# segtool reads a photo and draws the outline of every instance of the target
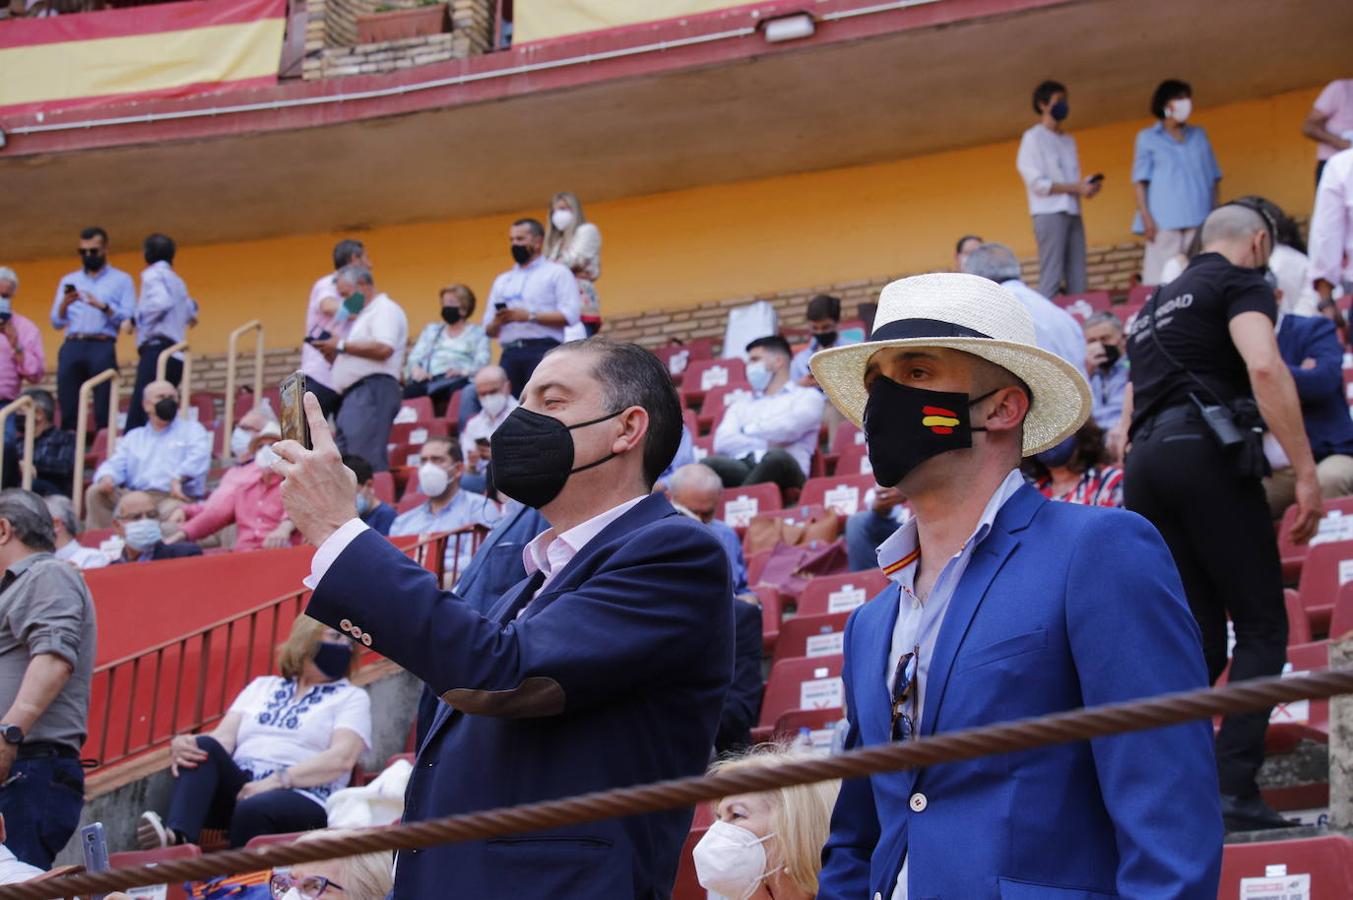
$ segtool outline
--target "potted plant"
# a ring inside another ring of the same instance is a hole
[[[356,18],[359,44],[377,43],[441,33],[447,29],[447,6],[444,0],[419,0],[413,6],[397,6],[387,3],[378,4],[371,13],[359,14]]]

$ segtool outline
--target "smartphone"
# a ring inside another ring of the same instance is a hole
[[[495,305],[495,310],[500,313],[508,308],[508,305],[506,301],[498,301]]]
[[[65,284],[63,289],[65,294],[75,293],[78,289],[72,284],[69,283]]]
[[[85,870],[91,873],[104,872],[109,870],[110,866],[104,826],[98,822],[80,828],[80,837],[83,854]],[[107,895],[99,894],[94,896],[93,900],[102,900]]]
[[[1099,183],[1104,181],[1105,177],[1104,173],[1096,173],[1089,178],[1088,181],[1093,184],[1094,183]]]
[[[280,410],[279,423],[283,439],[295,440],[307,449],[312,449],[311,435],[303,403],[303,399],[306,392],[306,376],[300,371],[295,371],[280,384]]]

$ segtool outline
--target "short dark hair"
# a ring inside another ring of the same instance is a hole
[[[448,436],[442,435],[428,437],[423,443],[423,447],[433,443],[444,444],[447,448],[448,454],[454,462],[458,463],[463,462],[463,452],[458,441]]]
[[[1191,87],[1188,83],[1177,79],[1166,79],[1157,86],[1151,100],[1151,111],[1153,116],[1158,119],[1163,119],[1165,115],[1165,107],[1170,101],[1183,96],[1191,96],[1192,92]]]
[[[19,541],[29,549],[41,552],[53,552],[55,548],[55,535],[52,517],[44,501],[34,492],[16,488],[0,491],[0,518],[9,521]]]
[[[513,227],[525,226],[537,237],[545,237],[545,229],[541,222],[536,219],[528,217],[516,220],[512,223]]]
[[[109,240],[108,233],[102,227],[96,226],[91,226],[83,229],[80,233],[80,240],[91,240],[97,238],[101,239],[106,246]]]
[[[753,340],[746,345],[745,350],[749,353],[754,349],[763,348],[792,359],[793,354],[788,341],[780,335],[771,335]]]
[[[353,471],[359,486],[363,485],[372,480],[374,476],[374,471],[371,464],[363,457],[351,454],[341,456],[341,460],[344,466]]]
[[[682,439],[683,418],[679,398],[666,367],[655,354],[637,344],[615,341],[602,335],[564,344],[551,350],[550,354],[562,352],[590,352],[596,360],[592,373],[604,386],[612,409],[618,411],[638,405],[648,412],[649,423],[643,451],[643,470],[645,482],[650,489],[672,462]]]
[[[970,240],[976,240],[980,243],[984,243],[984,239],[979,236],[971,234],[966,234],[959,238],[955,246],[955,254],[961,253],[963,245]]]
[[[172,264],[176,254],[176,245],[173,239],[166,235],[156,232],[146,237],[143,243],[143,250],[145,262],[149,265],[162,261]]]
[[[353,262],[366,251],[363,242],[353,239],[345,239],[338,242],[334,247],[332,256],[334,269],[338,270]]]
[[[839,322],[841,317],[841,302],[839,298],[825,294],[820,294],[815,296],[807,303],[806,318],[811,321],[817,321],[828,319]]]
[[[1032,96],[1033,111],[1040,115],[1043,111],[1040,106],[1049,102],[1056,93],[1068,93],[1066,87],[1060,82],[1053,80],[1044,80],[1035,89]]]

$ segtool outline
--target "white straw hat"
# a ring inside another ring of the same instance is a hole
[[[859,427],[868,397],[863,381],[870,356],[883,349],[902,347],[939,347],[971,353],[1011,372],[1029,387],[1033,398],[1023,429],[1023,455],[1029,456],[1053,447],[1078,430],[1090,413],[1091,397],[1086,379],[1075,366],[1036,345],[1034,324],[1027,310],[1012,293],[988,279],[966,274],[940,273],[905,278],[888,284],[881,292],[871,340],[863,343],[830,348],[815,353],[811,360],[812,373],[834,406]]]

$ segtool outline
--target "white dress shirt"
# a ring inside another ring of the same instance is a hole
[[[362,379],[374,375],[385,374],[399,380],[403,370],[404,357],[408,346],[408,329],[406,316],[402,308],[384,293],[380,293],[370,300],[353,320],[345,338],[346,344],[374,341],[392,347],[394,352],[385,360],[376,360],[340,352],[333,362],[330,387],[341,393]]]
[[[136,340],[138,347],[155,338],[167,339],[175,343],[183,341],[192,322],[198,316],[198,304],[189,295],[185,283],[168,262],[161,260],[141,272],[141,292],[135,308]]]
[[[1063,212],[1075,215],[1080,215],[1080,199],[1078,195],[1050,192],[1054,183],[1072,184],[1081,180],[1076,141],[1068,134],[1055,132],[1039,122],[1024,132],[1017,155],[1017,169],[1025,184],[1030,214],[1035,215]]]
[[[462,454],[468,460],[476,447],[478,439],[489,439],[497,428],[519,405],[519,401],[509,394],[501,413],[496,417],[490,416],[487,410],[482,409],[468,420],[460,438]],[[474,470],[483,473],[487,468],[488,460],[481,460]]]
[[[1025,307],[1033,320],[1037,346],[1061,357],[1071,364],[1078,372],[1082,372],[1085,364],[1086,343],[1083,330],[1072,315],[1017,279],[1012,279],[1000,285],[1013,293]]]
[[[555,530],[551,527],[530,541],[523,550],[523,562],[527,576],[532,577],[539,571],[545,576],[540,588],[542,590],[552,581],[585,546],[609,525],[623,515],[649,495],[645,494],[622,503],[556,536]]]
[[[53,554],[57,559],[71,563],[80,569],[91,569],[109,566],[110,561],[106,555],[97,549],[82,546],[76,540],[72,539],[65,545],[56,549]]]
[[[94,475],[95,483],[109,476],[115,485],[128,490],[169,492],[173,479],[180,479],[185,493],[196,498],[203,495],[211,458],[212,436],[200,424],[187,418],[179,417],[160,431],[149,424],[130,430],[118,440],[114,453],[99,466]]]
[[[987,536],[1001,508],[1026,483],[1019,469],[1013,469],[989,499],[974,531],[956,554],[946,563],[925,600],[914,594],[915,577],[919,568],[920,552],[917,521],[913,517],[881,544],[877,551],[880,567],[900,588],[899,608],[886,667],[882,674],[891,699],[898,664],[902,656],[920,646],[915,674],[917,714],[914,723],[918,733],[924,713],[925,683],[933,659],[934,649],[949,603],[961,580],[976,548]],[[908,900],[908,860],[905,856],[891,900]]]
[[[750,455],[759,462],[771,448],[782,448],[793,456],[806,476],[809,472],[811,459],[817,443],[825,401],[823,394],[815,389],[802,387],[788,380],[774,395],[760,394],[738,400],[728,407],[715,433],[713,447],[715,454],[737,459]]]
[[[1312,283],[1318,279],[1324,279],[1337,287],[1353,280],[1353,148],[1336,154],[1327,162],[1317,189],[1315,204],[1310,225],[1308,247],[1309,266],[1307,275]]]

